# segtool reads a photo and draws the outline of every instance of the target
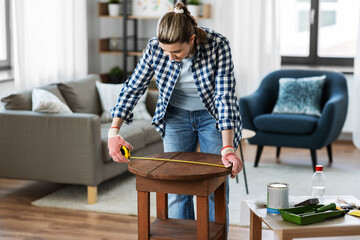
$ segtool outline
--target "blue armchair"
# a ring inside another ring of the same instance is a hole
[[[254,166],[257,167],[259,163],[261,154],[264,146],[273,146],[277,147],[276,156],[279,157],[281,147],[306,148],[310,150],[314,172],[317,161],[316,150],[326,146],[330,164],[332,163],[332,150],[331,146],[332,142],[338,138],[345,121],[348,105],[348,95],[346,79],[343,74],[329,71],[301,70],[278,70],[267,75],[262,81],[258,89],[252,94],[248,96],[240,98],[240,110],[244,128],[250,129],[256,132],[256,136],[248,140],[252,144],[258,145]],[[326,74],[326,79],[323,88],[321,107],[322,112],[320,117],[298,114],[271,114],[278,97],[279,85],[279,79],[284,77],[295,78],[318,76]]]

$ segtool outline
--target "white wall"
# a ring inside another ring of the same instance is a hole
[[[98,53],[98,42],[100,27],[100,18],[97,17],[98,9],[98,0],[87,0],[87,15],[88,21],[87,19],[88,33],[88,69],[89,73],[99,73],[100,71],[100,65],[101,61],[100,56]]]
[[[4,81],[0,82],[0,99],[5,96],[15,91],[14,81],[12,80],[10,81]],[[1,107],[3,105],[1,104],[0,104]]]
[[[354,76],[351,74],[346,74],[345,76],[347,80],[348,87],[349,101],[348,107],[348,111],[346,119],[342,132],[351,133],[353,132],[354,120],[354,110],[352,109],[355,109],[353,98],[354,100],[354,90],[353,92],[354,86]]]

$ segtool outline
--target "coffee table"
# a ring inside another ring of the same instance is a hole
[[[254,200],[247,200],[246,202],[250,210],[250,240],[260,240],[262,233],[262,222],[266,224],[273,232],[274,230],[275,239],[288,240],[295,238],[333,237],[334,236],[349,236],[360,235],[360,218],[348,215],[344,217],[334,218],[317,223],[303,226],[283,220],[281,215],[270,215],[266,213],[266,208],[260,208],[256,206]],[[338,196],[350,202],[360,203],[359,200],[352,196]],[[336,196],[326,196],[326,204],[333,202],[336,202]]]
[[[136,159],[131,161],[128,166],[129,171],[136,175],[136,189],[138,193],[138,239],[143,240],[154,239],[161,240],[178,239],[176,240],[194,239],[203,240],[218,239],[225,240],[227,235],[226,230],[226,187],[225,182],[232,169],[228,168],[177,162],[151,160],[150,158],[158,158],[202,162],[221,165],[222,163],[220,155],[202,153],[186,152],[172,152],[147,156],[149,159]],[[172,193],[190,195],[196,195],[197,207],[197,220],[177,219],[168,219],[168,193]],[[157,219],[150,225],[150,192],[156,192]],[[214,192],[215,201],[215,222],[209,222],[209,195]]]

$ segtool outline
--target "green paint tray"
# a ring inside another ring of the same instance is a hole
[[[284,209],[279,209],[280,212],[283,219],[300,225],[305,225],[320,222],[324,220],[329,218],[336,217],[344,216],[345,212],[344,211],[335,209],[335,207],[331,209],[326,210],[322,212],[315,212],[320,208],[325,206],[323,205],[310,205],[306,206],[303,206]]]

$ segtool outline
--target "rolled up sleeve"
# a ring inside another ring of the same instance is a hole
[[[219,46],[217,53],[217,68],[215,78],[215,102],[218,113],[218,126],[220,130],[236,129],[241,125],[241,121],[238,102],[235,90],[236,82],[234,75],[234,66],[232,60],[230,45],[227,39]]]

